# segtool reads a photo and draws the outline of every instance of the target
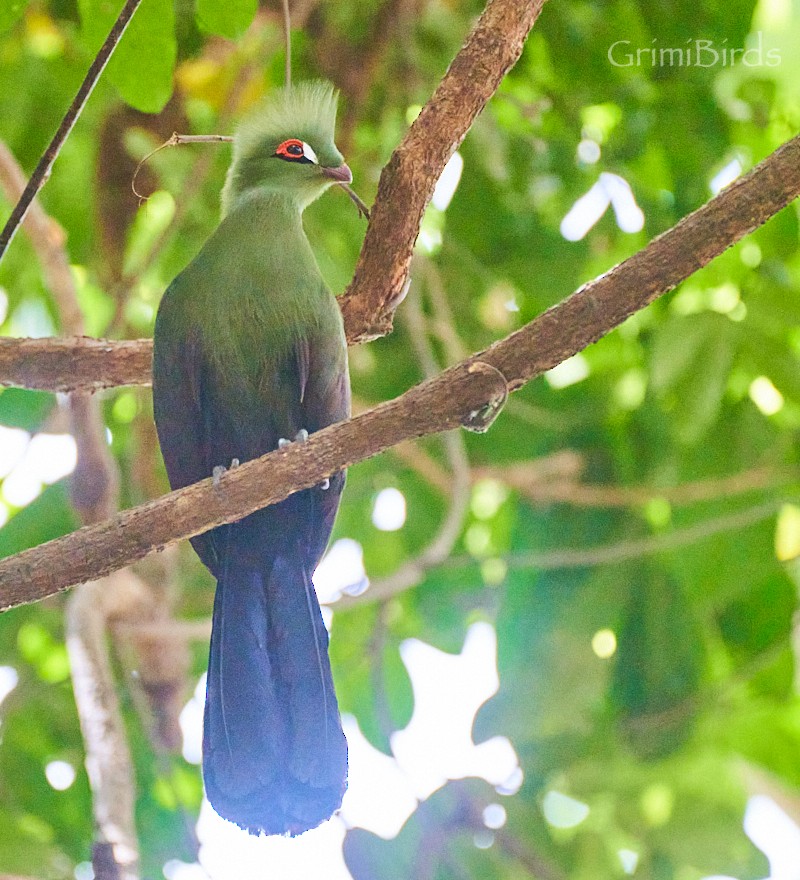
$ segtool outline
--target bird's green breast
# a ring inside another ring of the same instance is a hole
[[[174,298],[173,309],[186,335],[196,335],[220,379],[235,386],[248,385],[255,391],[262,387],[298,341],[322,334],[341,338],[343,350],[345,345],[340,309],[321,277],[313,253],[303,231],[299,210],[289,203],[264,195],[243,200],[228,214],[193,262],[175,281],[166,296]]]

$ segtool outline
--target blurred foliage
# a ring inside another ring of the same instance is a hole
[[[767,772],[800,816],[800,730],[793,634],[798,578],[797,444],[800,419],[800,226],[797,203],[572,362],[566,373],[533,382],[516,396],[487,435],[464,437],[475,480],[471,506],[451,560],[381,608],[365,603],[335,614],[332,653],[341,703],[379,749],[410,717],[413,697],[397,648],[409,635],[458,652],[470,621],[484,618],[497,626],[500,691],[479,713],[473,737],[508,735],[526,774],[519,794],[502,799],[509,819],[488,848],[473,845],[471,810],[497,797],[485,782],[453,783],[425,803],[394,842],[353,831],[345,847],[355,877],[617,877],[625,874],[620,849],[638,853],[637,877],[684,880],[720,873],[747,880],[767,874],[766,862],[742,831],[748,762]],[[732,3],[579,2],[547,4],[521,59],[464,141],[461,184],[447,210],[428,209],[410,296],[420,299],[440,363],[489,345],[638,249],[710,197],[713,177],[728,166],[746,170],[796,132],[800,121],[800,6],[796,0],[736,0]],[[215,226],[228,147],[200,146],[162,151],[149,162],[138,185],[154,195],[141,206],[129,189],[136,162],[173,132],[228,133],[243,112],[283,78],[279,3],[257,10],[256,0],[145,0],[57,162],[40,201],[64,228],[89,333],[119,338],[150,335],[159,296]],[[62,598],[8,612],[0,623],[0,666],[13,666],[20,679],[0,710],[0,872],[64,879],[91,854],[90,797],[64,646]],[[294,77],[328,76],[342,89],[339,144],[353,168],[358,191],[370,201],[383,164],[445,70],[482,5],[477,0],[349,3],[324,0],[297,4]],[[109,0],[5,0],[0,7],[0,135],[28,172],[48,142],[120,4]],[[361,542],[368,574],[377,580],[416,556],[448,512],[448,457],[437,439],[418,444],[418,461],[389,453],[353,468],[336,534]],[[136,767],[144,876],[157,877],[167,858],[193,858],[182,811],[195,812],[200,796],[198,768],[154,752],[136,695],[121,689]],[[122,477],[122,504],[133,505],[165,489],[147,392],[122,388],[103,395],[104,414]],[[29,242],[20,233],[0,267],[4,335],[58,334],[58,314]],[[423,377],[402,308],[394,335],[351,351],[354,394],[365,405],[395,396]],[[332,192],[307,212],[306,227],[330,286],[340,292],[351,277],[365,228],[342,193]],[[76,527],[63,481],[19,508],[3,495],[8,522],[0,531],[0,555],[13,553]],[[645,217],[641,232],[622,232],[610,208],[580,241],[567,241],[559,223],[604,171],[624,177]],[[0,392],[0,423],[31,432],[64,430],[54,396],[11,390]],[[709,39],[718,49],[762,45],[758,64],[652,65],[650,49],[688,45]],[[541,486],[540,459],[567,449],[580,456],[581,473],[550,475],[571,500],[545,503],[511,476],[512,465]],[[181,551],[177,586],[183,615],[203,619],[210,611],[213,586],[191,553]],[[376,494],[386,486],[402,490],[409,514],[403,529],[381,532],[370,520]],[[541,804],[553,789],[589,805],[587,820],[570,829],[549,826]],[[67,791],[55,791],[43,771],[54,758],[71,762],[79,776]],[[631,552],[570,563],[566,551],[608,547]],[[620,40],[625,51],[645,50],[638,64],[612,64],[609,47]],[[759,472],[771,476],[738,492],[723,478]],[[703,480],[706,492],[692,501],[669,490]],[[205,650],[196,647],[192,685],[204,668]],[[723,527],[730,514],[753,510],[735,527]],[[610,490],[599,499],[580,490],[588,485]],[[690,541],[682,534],[722,523]],[[635,548],[644,538],[657,542],[650,553]]]

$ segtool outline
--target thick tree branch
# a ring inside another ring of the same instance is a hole
[[[151,384],[152,341],[148,339],[115,341],[80,336],[68,338],[0,338],[0,385],[14,386],[35,390],[66,392],[76,390],[96,391],[101,389],[127,385],[147,385]]]
[[[43,598],[81,581],[95,579],[145,556],[149,552],[240,517],[315,484],[337,470],[374,455],[406,439],[456,428],[488,403],[503,397],[498,379],[502,376],[513,390],[592,343],[706,263],[785,206],[800,192],[800,135],[772,154],[750,173],[639,252],[507,338],[393,400],[347,422],[334,425],[314,435],[302,448],[279,451],[230,471],[216,491],[207,480],[74,533],[0,562],[1,608]]]
[[[542,9],[544,0],[490,0],[480,19],[432,96],[395,151],[381,174],[377,197],[354,277],[341,302],[350,341],[365,341],[389,333],[394,310],[404,296],[412,253],[423,215],[437,181],[447,162],[463,140],[473,121],[494,93],[505,75],[520,56],[527,36]]]
[[[800,134],[774,152],[751,171],[623,263],[581,288],[577,293],[486,351],[482,356],[513,380],[513,389],[599,338],[634,312],[652,302],[785,207],[800,193]],[[0,384],[36,389],[65,391],[80,388],[92,390],[119,385],[149,384],[152,349],[151,340],[112,341],[82,338],[74,339],[0,339]],[[345,310],[348,339],[353,344],[358,338],[360,323],[351,310]],[[536,353],[526,367],[523,363],[531,351]],[[568,336],[559,338],[555,330],[568,331]]]
[[[353,281],[341,299],[349,341],[354,344],[390,332],[392,315],[404,292],[411,255],[424,211],[443,168],[474,120],[520,55],[526,37],[538,15],[545,0],[490,0],[481,18],[435,92],[394,153],[382,175],[376,204]],[[0,340],[0,384],[47,390],[67,391],[82,388],[93,390],[119,385],[150,384],[151,351],[146,341],[118,343],[77,339],[73,340]]]
[[[418,436],[455,428],[490,402],[505,395],[505,387],[499,387],[497,372],[471,361],[462,364],[355,419],[334,425],[313,435],[305,444],[296,444],[230,470],[216,489],[209,479],[120,514],[101,524],[88,526],[72,534],[0,561],[0,609],[39,599],[80,582],[96,579],[146,556],[150,552],[220,524],[235,521],[250,512],[283,499],[296,490],[313,486],[340,469],[377,453],[407,437]]]
[[[13,210],[0,235],[0,258],[1,260],[9,244],[24,218],[32,202],[47,180],[54,162],[77,120],[119,41],[124,33],[141,0],[127,0],[107,37],[91,65],[75,97],[52,140],[39,161],[19,200]]]

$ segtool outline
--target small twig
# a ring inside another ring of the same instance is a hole
[[[201,143],[226,143],[233,142],[234,137],[223,135],[182,135],[174,132],[169,139],[154,149],[140,160],[134,172],[131,182],[131,188],[135,196],[143,203],[147,201],[149,197],[142,194],[136,189],[136,180],[142,168],[150,158],[165,148],[186,144]],[[356,206],[359,214],[369,221],[370,215],[369,209],[352,188],[346,183],[337,184],[344,190]]]
[[[373,702],[378,728],[384,737],[388,741],[395,728],[392,719],[391,707],[386,688],[386,671],[385,656],[387,637],[388,623],[387,604],[381,603],[378,608],[370,637],[367,644],[367,652],[370,681],[373,693]],[[342,606],[337,605],[337,609]]]
[[[439,269],[435,262],[427,257],[417,253],[415,259],[422,269],[424,277],[426,291],[435,316],[432,322],[432,328],[438,337],[447,353],[448,361],[455,362],[464,358],[469,354],[469,350],[459,335],[456,328],[456,322]]]
[[[4,874],[0,874],[0,880],[38,880],[38,878],[30,877],[29,876],[15,875],[3,873]]]
[[[37,880],[39,879],[34,877],[3,873],[4,874],[0,874],[0,880]]]
[[[727,476],[691,481],[663,487],[650,485],[624,486],[580,483],[576,478],[578,474],[566,474],[556,479],[544,477],[526,462],[480,469],[475,476],[499,479],[522,494],[529,501],[537,505],[561,503],[584,508],[609,508],[641,506],[654,499],[663,499],[674,506],[686,506],[705,501],[712,501],[781,486],[797,478],[797,472],[791,469],[780,470],[769,467],[757,467]]]
[[[469,350],[456,330],[456,322],[439,269],[434,261],[417,253],[414,258],[419,261],[423,267],[428,295],[437,315],[432,326],[448,354],[449,361],[454,362],[467,356]],[[512,416],[542,429],[563,430],[570,426],[571,419],[557,412],[534,405],[520,399],[512,398],[507,401],[505,411]]]
[[[524,841],[517,835],[504,828],[493,830],[494,837],[500,849],[525,868],[525,873],[540,880],[567,880],[567,876],[562,870],[560,866],[535,848],[533,837],[527,838]],[[481,818],[479,814],[476,819]]]
[[[340,183],[339,185],[347,194],[356,206],[360,216],[367,220],[370,220],[370,211],[366,204],[362,201],[355,191],[348,184]]]
[[[551,861],[534,847],[534,841],[529,839],[522,840],[504,827],[492,830],[493,837],[505,854],[525,868],[525,875],[542,880],[568,880],[559,865]],[[465,789],[460,805],[464,814],[462,822],[466,829],[487,831],[483,818],[483,812],[487,801],[481,801],[470,791]]]
[[[566,415],[555,410],[548,409],[517,398],[510,398],[506,406],[506,413],[519,421],[541,430],[563,432],[575,425],[577,421],[573,415]]]
[[[443,494],[449,494],[451,490],[452,477],[442,465],[417,442],[408,440],[403,442],[392,448],[392,454],[408,467],[416,472],[433,487]]]
[[[576,568],[592,568],[659,553],[673,551],[723,533],[740,530],[774,516],[784,502],[775,500],[729,515],[711,519],[665,534],[596,547],[577,549],[569,548],[513,554],[501,558],[512,569],[558,570]],[[383,602],[416,585],[416,582],[391,582],[386,578],[378,592],[370,588],[354,598],[345,594],[336,604],[336,609],[378,601]],[[442,560],[437,564],[446,569],[470,568],[481,564],[481,560],[461,554]]]
[[[289,0],[282,0],[285,47],[285,87],[290,89],[292,80],[291,73],[291,19],[289,7]]]
[[[208,642],[212,629],[212,621],[210,617],[200,619],[194,620],[184,620],[168,618],[138,621],[125,621],[115,622],[114,629],[116,634],[124,638],[132,638],[163,639],[173,642],[180,641],[189,642],[193,641]]]
[[[780,498],[732,514],[706,520],[665,534],[624,541],[604,546],[579,549],[568,548],[550,551],[535,551],[510,555],[506,560],[511,568],[533,568],[544,570],[591,567],[610,564],[662,552],[669,552],[723,533],[740,530],[774,516],[786,500]],[[459,557],[447,560],[447,567],[462,567],[476,564],[475,559]]]
[[[131,190],[141,203],[148,201],[149,196],[145,196],[137,191],[135,184],[138,176],[142,168],[150,158],[165,148],[181,145],[197,143],[222,143],[231,142],[234,140],[232,136],[220,135],[183,135],[175,132],[163,143],[142,158],[135,169],[131,182]]]
[[[150,269],[154,265],[172,237],[177,234],[185,217],[205,184],[213,164],[213,153],[208,151],[199,151],[190,171],[183,181],[181,191],[175,197],[176,207],[172,220],[161,232],[152,244],[138,266],[130,268],[123,279],[129,290],[136,278],[145,277]],[[233,116],[237,102],[242,93],[246,92],[249,80],[257,69],[260,73],[260,64],[255,60],[250,60],[239,67],[235,77],[227,91],[218,116],[220,127],[225,128]],[[271,41],[260,35],[255,44],[253,54],[257,60],[262,58]],[[118,314],[111,326],[114,327],[123,313],[118,303]],[[246,48],[240,51],[247,52]]]
[[[77,301],[74,281],[65,249],[66,234],[60,225],[45,213],[40,204],[34,200],[24,220],[23,224],[41,266],[45,281],[59,313],[62,333],[79,335],[84,332],[83,317]],[[24,173],[13,154],[4,143],[0,140],[0,188],[9,202],[15,202],[21,197],[26,185]]]
[[[121,12],[91,65],[75,97],[52,140],[39,161],[19,200],[13,210],[0,235],[0,261],[14,235],[22,222],[33,200],[48,178],[53,164],[86,103],[119,41],[124,33],[141,0],[126,0]]]

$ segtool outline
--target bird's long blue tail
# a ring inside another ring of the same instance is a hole
[[[210,803],[221,816],[254,833],[299,834],[325,821],[340,805],[347,781],[347,753],[328,658],[328,638],[302,549],[290,540],[282,547],[255,553],[251,537],[241,523],[227,527],[226,545],[215,597],[204,723],[203,765],[206,790]]]

